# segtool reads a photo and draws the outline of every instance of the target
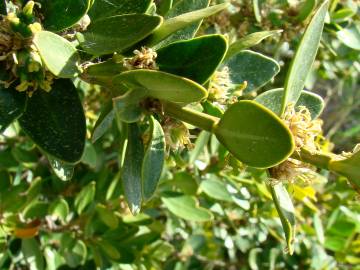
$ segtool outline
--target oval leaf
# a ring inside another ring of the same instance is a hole
[[[103,108],[97,121],[96,122],[92,135],[92,141],[93,143],[97,141],[98,139],[102,137],[111,126],[115,118],[115,111],[114,111],[112,102],[108,102]]]
[[[162,22],[162,18],[158,16],[153,16],[142,14],[131,14],[129,15],[122,15],[105,18],[98,20],[89,26],[86,32],[77,35],[81,46],[87,53],[94,55],[99,55],[110,54],[116,52],[121,52],[140,41],[152,33]]]
[[[158,56],[156,61],[160,70],[180,76],[188,78],[200,84],[204,84],[211,76],[215,71],[221,62],[227,50],[227,40],[221,35],[210,35],[208,36],[204,36],[190,40],[173,43],[157,51]]]
[[[148,200],[151,198],[155,191],[163,169],[165,157],[165,136],[161,126],[159,122],[152,117],[150,117],[150,130],[151,138],[148,147],[147,147],[142,165],[142,191],[144,200]]]
[[[62,161],[54,158],[50,156],[48,156],[49,164],[50,162],[51,167],[56,175],[58,177],[62,180],[65,181],[69,181],[72,179],[74,172],[74,166],[73,164],[69,164]]]
[[[316,119],[322,112],[324,108],[325,104],[323,99],[317,94],[306,91],[302,91],[299,99],[296,104],[296,107],[300,106],[304,106],[309,109],[312,119]],[[256,101],[269,109],[275,113],[275,114],[280,115],[281,112],[282,100],[284,92],[282,88],[278,88],[280,89],[275,89],[267,91],[261,94],[255,98],[255,102]]]
[[[254,52],[246,50],[239,53],[228,60],[225,64],[229,68],[230,78],[232,83],[236,85],[243,84],[246,80],[247,86],[244,92],[249,92],[257,90],[271,80],[280,71],[280,67],[278,63],[274,60],[270,58],[259,53]]]
[[[215,127],[215,134],[219,141],[239,160],[250,166],[260,168],[266,168],[274,166],[287,159],[292,153],[294,149],[294,142],[291,134],[289,130],[275,114],[266,108],[252,101],[242,101],[232,105],[225,113],[218,124]]]
[[[86,13],[89,7],[91,0],[40,0],[41,6],[41,11],[45,19],[42,22],[45,28],[52,31],[60,31],[70,27],[77,23]]]
[[[128,124],[128,140],[127,147],[125,155],[125,159],[122,170],[122,178],[124,190],[124,194],[128,204],[129,208],[133,215],[138,214],[141,208],[142,198],[142,192],[141,181],[142,183],[141,171],[142,161],[143,163],[144,152],[142,140],[140,131],[138,126],[135,122],[134,124]]]
[[[96,187],[96,183],[94,182],[92,182],[87,185],[88,186],[83,187],[81,191],[77,195],[74,201],[74,205],[78,214],[80,215],[85,209],[86,207],[92,203],[95,197]]]
[[[295,210],[290,197],[287,191],[284,186],[280,183],[270,186],[271,194],[281,221],[285,235],[289,254],[292,255],[294,250],[293,243],[294,245],[295,229]]]
[[[288,72],[286,80],[284,89],[285,89],[283,100],[281,114],[285,111],[286,106],[290,103],[296,103],[301,94],[305,84],[306,79],[311,69],[313,62],[314,62],[319,45],[324,25],[325,16],[327,12],[329,1],[325,0],[321,5],[314,15],[305,32],[302,38],[293,60],[290,68]]]
[[[163,100],[181,103],[189,103],[201,101],[203,99],[207,97],[207,91],[203,87],[188,79],[174,75],[158,71],[148,70],[131,70],[133,71],[124,72],[114,78],[113,85],[124,85],[131,89],[132,88],[140,88],[148,90],[148,95],[154,98],[162,99]]]
[[[41,57],[46,66],[49,70],[53,74],[58,77],[65,78],[72,78],[78,75],[80,71],[78,65],[79,60],[79,56],[75,47],[68,41],[60,36],[50,32],[42,31],[37,33],[34,37],[33,41],[38,50]]]
[[[352,27],[343,29],[337,32],[337,36],[340,41],[350,48],[357,50],[360,50],[360,26],[354,25]]]
[[[0,133],[4,132],[5,130],[10,124],[21,116],[25,110],[26,103],[27,97],[26,93],[21,93],[12,88],[6,89],[1,84],[0,89]]]
[[[86,126],[84,112],[79,97],[75,88],[71,81],[63,79],[64,80],[56,80],[52,86],[52,89],[49,94],[44,91],[36,91],[29,100],[26,110],[19,120],[20,125],[25,133],[45,152],[52,156],[65,162],[74,163],[80,160],[85,146]]]
[[[198,203],[194,197],[190,196],[182,195],[184,196],[168,197],[162,197],[162,201],[169,210],[171,212],[175,215],[181,218],[191,221],[202,222],[209,221],[213,219],[212,213],[206,209],[198,206]]]
[[[148,9],[153,0],[136,0],[138,1],[130,0],[96,0],[88,13],[93,23],[94,22],[99,19],[104,18],[110,17],[116,15],[132,14],[139,13],[145,13]]]

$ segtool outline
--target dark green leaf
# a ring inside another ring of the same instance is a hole
[[[121,52],[129,48],[149,35],[162,23],[162,18],[158,16],[151,16],[143,14],[132,14],[128,15],[122,15],[99,19],[88,27],[87,31],[77,36],[81,46],[87,53],[94,55],[99,55],[110,54],[116,52]]]
[[[41,31],[34,36],[33,41],[38,50],[41,57],[47,68],[56,76],[62,78],[72,78],[78,75],[80,71],[78,65],[79,60],[79,56],[76,49],[69,41],[54,33],[45,31]]]
[[[124,85],[131,89],[132,88],[148,89],[148,95],[154,98],[163,99],[163,100],[181,103],[186,103],[197,102],[207,97],[207,91],[201,86],[190,80],[174,75],[158,71],[148,70],[131,70],[133,71],[124,72],[114,78],[113,85]]]
[[[232,83],[236,85],[243,84],[246,80],[247,84],[245,91],[248,92],[254,91],[258,89],[274,78],[275,75],[280,71],[280,67],[278,63],[274,60],[268,57],[258,53],[246,50],[244,50],[234,56],[228,60],[225,64],[229,68],[230,78]]]
[[[86,133],[85,118],[82,106],[75,88],[71,81],[67,80],[56,80],[52,86],[52,90],[48,93],[40,90],[35,92],[29,101],[25,112],[19,119],[19,123],[24,131],[41,149],[55,158],[71,163],[77,162],[81,158],[85,144],[85,137]]]
[[[102,137],[111,126],[115,117],[115,111],[113,110],[113,106],[112,102],[108,102],[110,103],[105,104],[99,117],[95,125],[92,136],[92,141],[93,143],[97,141],[98,139]]]
[[[291,134],[289,130],[275,114],[266,108],[253,101],[242,101],[230,106],[214,129],[215,134],[221,143],[239,160],[250,166],[260,168],[266,168],[274,166],[286,160],[292,153],[294,149],[294,142]]]
[[[90,0],[40,0],[41,6],[41,11],[45,18],[43,22],[45,28],[52,31],[60,31],[70,27],[77,23],[86,13],[90,5]]]
[[[138,126],[135,122],[134,124],[128,124],[128,142],[126,151],[124,164],[122,170],[122,178],[124,189],[124,194],[128,204],[129,208],[133,215],[138,214],[141,208],[142,198],[142,189],[141,184],[142,180],[141,175],[141,169],[144,155],[144,151],[143,144],[140,131]]]
[[[151,136],[149,144],[147,147],[142,165],[142,192],[145,202],[151,198],[155,191],[163,169],[165,157],[165,140],[164,133],[161,126],[159,122],[152,117],[150,117],[150,132]]]
[[[285,89],[282,106],[281,113],[285,111],[286,106],[291,102],[296,103],[301,94],[305,84],[306,79],[310,71],[316,56],[320,41],[324,25],[325,16],[327,12],[329,1],[325,0],[321,5],[314,15],[305,32],[296,53],[289,70],[287,76],[284,89]]]
[[[96,20],[113,16],[118,15],[141,13],[145,13],[149,8],[149,7],[153,0],[135,0],[137,1],[131,0],[96,0],[88,13],[91,18],[92,22],[95,22]]]
[[[25,110],[26,102],[27,98],[26,93],[21,93],[12,88],[6,89],[1,84],[0,89],[0,133],[4,132],[5,130],[10,124],[21,116]]]
[[[156,61],[160,70],[170,73],[188,78],[203,85],[211,76],[215,71],[223,59],[227,49],[227,41],[222,35],[210,35],[208,36],[204,36],[190,40],[173,43],[157,51],[158,56]]]

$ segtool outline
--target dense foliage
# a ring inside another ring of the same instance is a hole
[[[0,269],[319,269],[357,269],[360,259],[360,209],[358,201],[360,188],[359,110],[360,32],[358,1],[232,0],[228,1],[192,0],[11,0],[0,0],[0,47]]]

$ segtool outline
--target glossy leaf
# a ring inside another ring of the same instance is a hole
[[[206,8],[194,11],[179,15],[179,16],[167,19],[146,41],[145,44],[150,47],[155,45],[177,31],[186,27],[202,19],[210,16],[215,14],[229,6],[227,3],[223,3]]]
[[[78,65],[79,60],[79,56],[75,47],[68,41],[60,36],[53,33],[45,31],[42,31],[37,33],[34,37],[33,41],[43,61],[48,69],[52,73],[56,76],[62,78],[72,78],[78,75],[80,71]]]
[[[130,90],[123,95],[115,98],[113,98],[113,107],[117,116],[117,118],[123,122],[128,123],[133,123],[138,121],[141,117],[144,109],[140,106],[140,102],[148,95],[148,90],[141,88],[135,88]]]
[[[289,130],[275,114],[266,108],[253,101],[241,101],[230,106],[214,129],[215,134],[219,141],[239,160],[250,166],[260,168],[266,168],[274,166],[286,160],[292,153],[294,149],[294,142],[291,134]]]
[[[359,171],[360,165],[360,151],[357,151],[350,157],[346,159],[340,160],[335,160],[330,162],[329,169],[342,175],[348,178],[349,181],[358,192],[360,192],[360,169]]]
[[[183,196],[169,197],[163,197],[161,198],[166,207],[175,215],[181,218],[191,221],[201,222],[210,221],[213,217],[210,211],[204,208],[198,206],[198,203],[194,197],[190,196],[182,195]]]
[[[236,85],[243,84],[246,80],[247,84],[247,88],[244,90],[247,92],[255,91],[264,85],[271,80],[280,71],[280,67],[278,63],[274,60],[270,58],[259,53],[254,52],[246,50],[239,53],[228,60],[225,64],[229,68],[230,78],[232,83]]]
[[[88,9],[90,4],[90,0],[38,0],[41,4],[41,11],[44,16],[43,26],[48,30],[55,31],[60,31],[70,27],[77,23],[86,13]]]
[[[209,35],[189,40],[173,43],[157,51],[158,56],[156,62],[160,70],[190,79],[200,84],[204,84],[211,76],[215,71],[221,62],[227,50],[227,41],[222,35]]]
[[[21,116],[25,110],[26,105],[27,97],[26,93],[21,93],[12,88],[6,89],[1,85],[0,88],[0,133],[4,132],[7,127],[13,122]]]
[[[115,118],[115,111],[113,110],[113,106],[112,102],[108,102],[110,103],[105,104],[97,121],[96,122],[92,135],[92,140],[93,144],[95,142],[105,134],[112,125]]]
[[[284,230],[289,254],[292,255],[294,251],[294,247],[295,227],[295,210],[291,200],[290,196],[284,186],[280,183],[278,183],[269,187],[271,192],[272,197],[275,204],[276,209],[278,213]]]
[[[229,59],[237,54],[241,51],[245,49],[249,48],[258,44],[264,39],[280,33],[283,31],[281,30],[275,30],[271,31],[264,31],[252,33],[240,39],[239,39],[230,45],[227,53],[225,59]]]
[[[318,95],[314,93],[306,91],[301,91],[301,95],[296,104],[296,107],[300,106],[304,106],[309,109],[312,119],[316,119],[322,112],[325,106],[324,100]],[[281,112],[282,100],[284,92],[282,88],[278,88],[280,89],[275,89],[267,91],[261,94],[255,98],[255,102],[256,101],[269,109],[275,113],[275,114],[280,115]]]
[[[129,48],[149,35],[162,23],[162,18],[158,16],[151,16],[143,14],[131,14],[127,15],[122,15],[99,19],[88,27],[87,31],[77,36],[81,46],[87,53],[94,55],[99,55],[110,54],[116,52],[121,52]]]
[[[309,24],[302,38],[298,48],[292,62],[289,70],[287,76],[284,89],[285,89],[282,106],[281,113],[285,111],[286,106],[291,102],[296,103],[301,94],[305,84],[306,79],[310,71],[316,56],[320,41],[324,25],[325,16],[327,12],[329,1],[325,0],[321,5],[314,15]]]
[[[88,13],[93,23],[94,22],[102,18],[106,18],[117,15],[145,13],[148,9],[153,0],[136,0],[138,1],[130,0],[96,0]]]
[[[173,6],[166,15],[165,20],[176,17],[182,14],[197,10],[203,9],[209,6],[211,0],[179,0],[175,2]],[[179,30],[171,34],[166,38],[156,45],[155,47],[158,48],[165,46],[175,41],[190,39],[194,37],[202,22],[202,20],[195,22],[186,27]]]
[[[124,194],[129,208],[133,215],[138,214],[141,208],[142,198],[142,181],[141,170],[144,154],[144,149],[143,145],[140,131],[138,126],[135,122],[134,124],[128,124],[128,140],[124,163],[122,170],[122,178],[124,190]]]
[[[170,74],[158,71],[146,70],[134,70],[130,71],[124,72],[114,78],[113,85],[124,85],[129,88],[140,88],[148,90],[148,95],[154,98],[162,99],[168,101],[183,103],[188,103],[197,102],[207,97],[207,91],[201,86],[185,78]]]
[[[45,152],[57,159],[70,163],[75,163],[80,159],[84,151],[86,130],[84,112],[76,90],[71,81],[67,80],[56,80],[53,84],[50,93],[40,90],[35,92],[29,101],[25,113],[19,118],[19,122],[24,132]]]
[[[66,163],[62,161],[57,159],[50,156],[48,156],[48,159],[52,169],[56,175],[58,177],[62,180],[65,181],[69,181],[72,179],[74,172],[74,165],[72,164]]]
[[[142,192],[145,202],[151,198],[155,191],[161,175],[163,169],[165,158],[165,137],[164,133],[160,124],[157,120],[150,116],[150,135],[151,135],[149,144],[147,147],[142,165]]]
[[[89,205],[93,202],[95,196],[96,188],[96,184],[95,182],[91,182],[82,189],[77,195],[74,202],[74,205],[78,214],[81,214],[86,208]]]
[[[63,222],[66,222],[66,219],[69,214],[70,211],[69,206],[66,200],[62,198],[59,198],[54,201],[53,201],[49,207],[49,214],[53,216],[54,217],[60,218]]]

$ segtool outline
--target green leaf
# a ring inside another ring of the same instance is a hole
[[[301,5],[299,13],[296,17],[296,20],[300,22],[302,22],[306,20],[309,17],[316,6],[316,0],[307,0]]]
[[[30,220],[39,219],[45,218],[46,214],[47,216],[49,204],[47,202],[37,201],[39,200],[34,200],[34,201],[28,204],[27,204],[22,213],[23,217]]]
[[[96,210],[99,217],[101,221],[105,224],[110,228],[115,229],[117,228],[119,224],[119,220],[117,216],[115,214],[113,210],[109,209],[102,205],[98,204],[96,207]]]
[[[70,27],[76,24],[86,13],[90,5],[90,0],[40,0],[41,6],[41,12],[45,19],[42,22],[45,28],[52,31],[60,31]]]
[[[302,91],[300,97],[296,103],[296,107],[300,106],[304,106],[309,109],[312,119],[316,119],[322,112],[325,106],[324,100],[318,95],[314,93],[306,91]],[[256,97],[255,100],[256,101],[269,109],[275,113],[275,114],[280,115],[281,112],[282,100],[284,92],[282,88],[274,89],[265,92]]]
[[[86,207],[92,203],[95,197],[96,185],[96,183],[95,182],[91,182],[81,190],[79,194],[75,197],[74,205],[78,214],[80,215],[85,209]]]
[[[173,0],[162,0],[158,5],[158,9],[157,11],[159,15],[165,16],[167,12],[171,9],[173,4]]]
[[[62,198],[58,198],[54,201],[53,201],[49,207],[49,214],[53,216],[61,219],[61,221],[66,222],[66,219],[69,214],[69,206],[66,200]]]
[[[90,10],[88,14],[93,22],[103,18],[106,18],[117,15],[145,13],[148,9],[153,0],[135,0],[137,1],[131,0],[96,0]]]
[[[190,79],[200,84],[204,84],[211,76],[215,71],[221,62],[227,50],[227,40],[221,35],[209,35],[189,40],[173,43],[157,51],[158,56],[156,62],[160,70]]]
[[[155,191],[163,169],[165,157],[165,136],[160,123],[151,116],[150,119],[150,132],[151,136],[149,144],[147,147],[142,165],[142,192],[145,202],[151,198]]]
[[[30,238],[32,239],[23,239],[21,248],[24,258],[27,263],[28,269],[31,270],[41,270],[45,269],[44,257],[43,256],[40,247],[40,245],[35,238]]]
[[[291,102],[296,103],[301,94],[305,84],[306,79],[310,71],[316,56],[320,41],[324,25],[325,16],[327,12],[329,1],[325,0],[321,5],[314,15],[307,28],[302,38],[293,60],[290,68],[288,72],[286,80],[284,89],[285,89],[282,106],[281,113],[285,111],[286,106]]]
[[[62,78],[73,78],[77,76],[80,71],[78,65],[79,60],[79,56],[76,49],[69,41],[54,33],[45,31],[37,32],[33,38],[33,42],[38,50],[41,57],[46,66],[49,70],[52,73],[56,76]]]
[[[74,165],[72,164],[67,163],[52,157],[48,155],[48,159],[52,169],[56,175],[58,177],[63,181],[69,181],[72,179],[74,172]]]
[[[45,152],[57,159],[70,163],[76,163],[82,156],[85,144],[86,128],[84,112],[79,97],[75,88],[71,81],[63,79],[64,80],[55,80],[52,86],[52,89],[49,94],[44,91],[36,91],[28,102],[26,110],[19,120],[20,125],[24,132]]]
[[[86,141],[85,149],[83,155],[81,159],[81,162],[88,165],[90,168],[95,169],[97,165],[97,153],[95,148],[91,143],[87,142]]]
[[[274,78],[275,75],[280,71],[280,67],[278,63],[274,60],[270,58],[259,53],[254,52],[246,50],[239,53],[228,60],[225,64],[229,68],[230,78],[232,83],[236,85],[243,84],[246,80],[247,84],[247,88],[244,91],[249,92],[254,91],[258,89]]]
[[[264,39],[280,33],[283,31],[281,30],[274,30],[272,31],[264,31],[252,33],[240,39],[239,39],[230,45],[227,53],[225,59],[227,60],[231,58],[243,50],[249,48],[258,44]]]
[[[92,141],[93,143],[103,136],[112,125],[115,117],[115,111],[113,110],[113,106],[112,102],[108,102],[103,108],[99,117],[95,124],[94,129],[92,135]]]
[[[357,50],[360,50],[360,27],[356,25],[354,25],[348,28],[345,28],[341,30],[336,33],[339,40],[344,44],[350,48]]]
[[[194,164],[194,163],[202,152],[203,152],[207,145],[210,139],[211,133],[206,131],[202,131],[198,136],[195,143],[195,147],[191,150],[189,158],[189,164]]]
[[[122,178],[124,190],[124,194],[129,208],[133,215],[138,214],[141,208],[142,198],[142,184],[141,169],[144,155],[144,151],[143,146],[141,135],[138,125],[136,123],[128,125],[128,142],[125,157],[125,159],[122,170]]]
[[[133,123],[139,121],[143,113],[143,109],[140,105],[140,102],[147,97],[148,91],[142,88],[134,88],[123,95],[113,98],[113,105],[117,118],[123,122],[128,123]]]
[[[162,23],[162,18],[158,16],[151,16],[143,14],[131,14],[127,15],[121,15],[100,19],[89,26],[86,32],[77,35],[79,41],[82,48],[88,53],[96,56],[114,53],[115,52],[121,52],[129,48],[149,35]]]
[[[360,165],[360,151],[356,151],[351,157],[341,160],[336,160],[330,161],[329,168],[330,170],[338,173],[348,178],[349,181],[355,189],[359,192],[360,190],[360,169],[359,171]]]
[[[170,197],[163,197],[161,198],[166,207],[175,215],[181,218],[191,221],[202,222],[209,221],[213,219],[212,213],[206,209],[198,206],[198,202],[196,201],[195,197],[183,195],[182,196]]]
[[[0,88],[0,133],[4,132],[7,127],[13,122],[21,116],[25,110],[26,105],[27,97],[26,93],[21,93],[12,88],[5,89],[1,83]]]
[[[203,99],[207,97],[207,91],[203,87],[188,79],[174,75],[158,71],[148,70],[134,70],[130,71],[124,72],[114,78],[113,84],[120,86],[124,85],[128,88],[140,88],[148,90],[148,95],[154,98],[162,99],[163,100],[181,103],[189,103],[201,101]]]
[[[289,254],[292,255],[294,251],[294,246],[293,248],[294,243],[295,231],[295,210],[290,197],[287,191],[284,186],[280,183],[278,183],[269,187],[271,192],[272,197],[275,204],[276,209],[278,213],[282,224],[286,239]]]
[[[268,168],[276,165],[287,159],[292,153],[294,149],[294,142],[291,134],[289,130],[283,123],[281,119],[276,116],[273,112],[253,101],[241,101],[230,106],[214,129],[217,138],[236,158],[250,166],[260,168]]]
[[[70,244],[72,245],[67,245],[63,253],[63,258],[64,256],[67,265],[72,268],[75,268],[80,265],[84,264],[87,258],[87,248],[84,242],[80,240],[74,240],[74,242]]]
[[[179,16],[167,19],[159,28],[154,31],[154,33],[144,42],[147,46],[151,47],[155,45],[177,31],[186,27],[197,21],[215,14],[220,11],[228,7],[228,3],[224,3],[222,4],[216,5],[206,8],[194,11],[179,15]]]
[[[203,181],[202,181],[200,185],[200,189],[204,191],[208,196],[217,200],[231,202],[233,201],[231,193],[227,190],[226,184],[222,181],[215,179],[211,179]]]
[[[203,9],[209,6],[211,0],[181,0],[174,2],[173,6],[166,15],[165,20],[176,17],[182,14],[197,10]],[[194,23],[171,34],[166,38],[156,45],[156,48],[159,48],[178,40],[184,40],[193,38],[198,30],[203,20],[201,20]]]
[[[30,150],[27,150],[23,148],[20,146],[16,146],[12,148],[12,153],[15,159],[20,163],[34,163],[38,162],[38,156],[34,149]]]

